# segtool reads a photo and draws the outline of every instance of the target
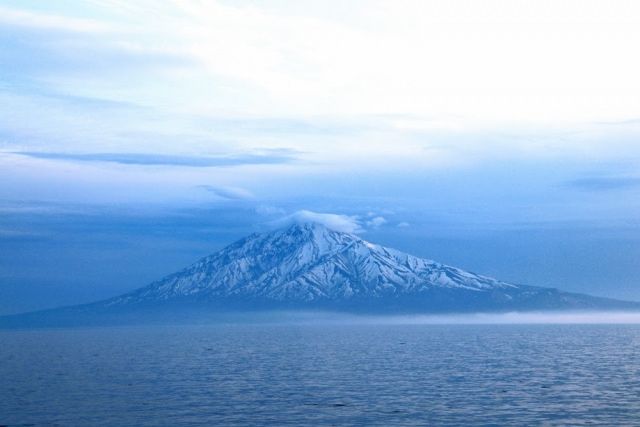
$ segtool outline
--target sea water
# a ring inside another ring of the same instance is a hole
[[[640,325],[384,325],[244,324],[237,325],[161,326],[24,330],[0,330],[0,425],[123,426],[202,425],[242,426],[285,425],[305,426],[354,425],[404,426],[429,425],[640,425]]]

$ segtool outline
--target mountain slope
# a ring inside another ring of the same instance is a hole
[[[470,311],[570,309],[631,308],[636,304],[582,295],[566,293],[553,289],[511,284],[370,243],[355,235],[334,231],[316,223],[293,224],[286,229],[264,234],[254,234],[243,239],[177,273],[171,275],[140,289],[104,302],[104,307],[117,307],[177,302],[217,303],[229,307],[267,308],[298,307],[385,311]]]

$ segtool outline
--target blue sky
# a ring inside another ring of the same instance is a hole
[[[89,301],[132,289],[186,264],[250,232],[269,229],[289,218],[324,218],[374,241],[506,280],[640,300],[640,110],[640,61],[634,53],[640,43],[640,8],[636,2],[400,1],[309,2],[305,1],[4,1],[0,8],[0,313]]]

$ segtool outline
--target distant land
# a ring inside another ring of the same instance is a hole
[[[0,317],[0,326],[51,326],[132,323],[148,321],[163,322],[190,320],[221,314],[291,310],[333,311],[360,314],[428,314],[531,311],[640,311],[640,303],[617,300],[561,291],[557,289],[508,283],[368,242],[356,235],[333,230],[317,223],[295,223],[285,228],[267,233],[250,235],[178,272],[126,294],[95,303]]]

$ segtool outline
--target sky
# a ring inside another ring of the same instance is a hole
[[[640,57],[640,4],[635,1],[332,1],[58,0],[54,1],[0,0],[0,314],[87,302],[129,291],[181,268],[251,232],[269,230],[291,219],[321,221],[375,242],[507,281],[640,301]]]

